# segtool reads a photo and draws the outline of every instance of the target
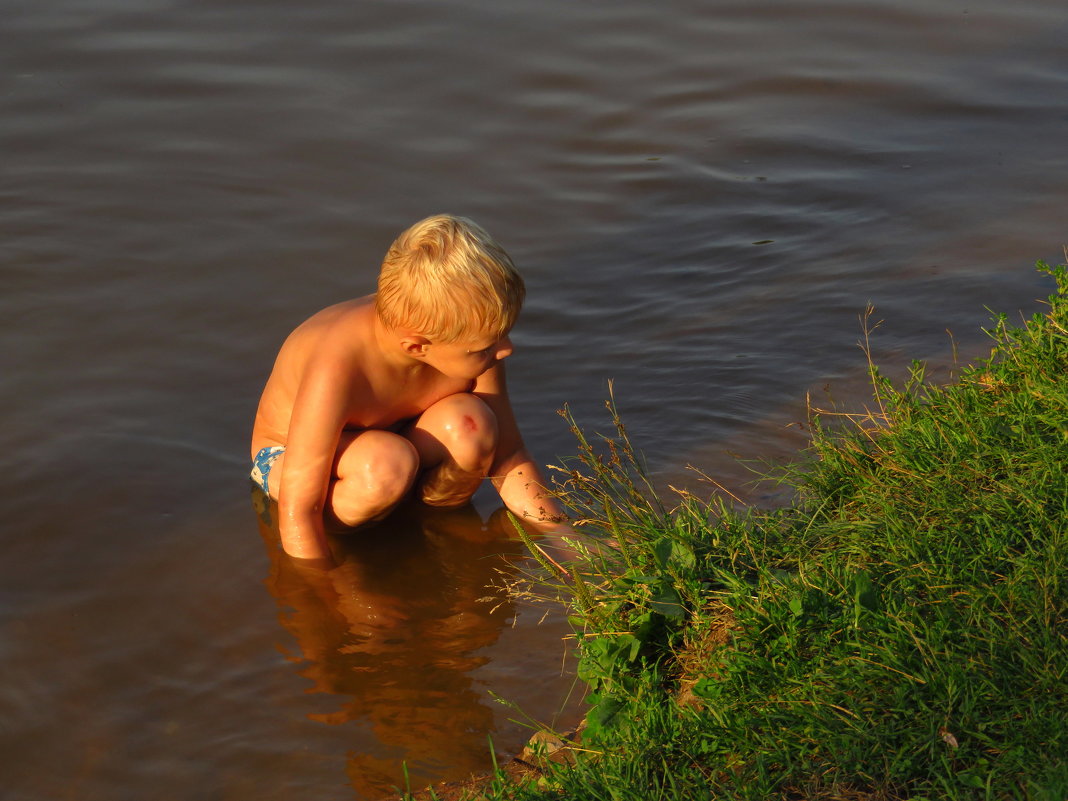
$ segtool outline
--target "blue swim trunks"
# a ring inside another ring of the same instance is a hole
[[[270,471],[274,463],[284,452],[285,448],[281,446],[269,446],[261,449],[254,458],[250,476],[251,480],[263,490],[264,494],[269,496],[268,479]]]

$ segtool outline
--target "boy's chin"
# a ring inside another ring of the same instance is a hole
[[[458,372],[456,373],[446,373],[447,377],[457,380],[473,381],[478,379],[485,371],[474,373],[467,372],[463,373]]]

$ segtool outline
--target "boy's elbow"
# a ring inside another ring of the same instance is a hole
[[[323,506],[320,500],[305,498],[287,493],[282,491],[278,500],[278,507],[280,526],[295,527],[305,526],[317,520],[322,521]]]
[[[317,560],[329,557],[329,551],[325,544],[321,511],[316,509],[295,508],[291,505],[283,506],[280,500],[279,507],[279,536],[283,550],[291,557]]]

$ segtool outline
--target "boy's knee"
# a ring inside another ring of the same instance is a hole
[[[435,428],[437,436],[452,450],[459,448],[473,448],[484,454],[492,453],[496,447],[498,436],[498,426],[496,416],[490,408],[481,398],[469,393],[462,393],[447,397],[432,407],[433,419],[426,421]]]
[[[359,448],[352,448],[340,458],[337,468],[337,481],[334,486],[332,500],[333,513],[344,523],[354,525],[371,520],[389,510],[399,502],[413,485],[419,469],[419,456],[414,446],[404,438],[390,432],[364,432]]]

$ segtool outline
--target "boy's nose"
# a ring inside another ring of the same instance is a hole
[[[512,354],[513,350],[513,345],[509,337],[505,336],[498,342],[496,356],[496,360],[502,360]]]

